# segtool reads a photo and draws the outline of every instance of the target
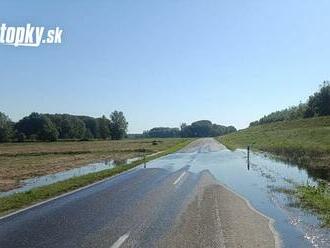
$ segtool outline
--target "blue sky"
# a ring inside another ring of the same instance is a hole
[[[58,26],[64,30],[62,45],[45,45],[37,48],[0,46],[0,83],[1,87],[0,110],[16,121],[31,112],[68,113],[94,116],[107,115],[114,110],[122,110],[128,119],[130,132],[139,132],[157,126],[179,126],[181,122],[190,122],[201,119],[208,119],[216,123],[245,128],[251,122],[270,112],[299,103],[317,90],[321,82],[330,78],[330,1],[286,0],[267,1],[261,0],[239,0],[233,1],[209,0],[121,1],[35,1],[1,0],[0,5],[0,22],[13,26],[24,26],[28,23],[52,28]]]

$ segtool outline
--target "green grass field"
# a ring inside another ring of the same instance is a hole
[[[239,131],[234,133],[219,137],[218,140],[230,149],[245,148],[249,145],[251,145],[252,149],[264,151],[272,153],[290,161],[298,164],[307,168],[318,170],[326,173],[330,177],[329,173],[330,169],[330,117],[320,117],[318,118],[314,118],[290,121],[279,122],[256,126]]]

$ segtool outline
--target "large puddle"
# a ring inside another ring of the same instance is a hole
[[[0,191],[0,197],[7,196],[11,195],[16,193],[25,192],[38,187],[44,186],[69,179],[74,177],[81,176],[101,171],[112,168],[118,165],[129,164],[139,160],[143,160],[143,156],[136,157],[122,160],[105,160],[102,162],[87,164],[87,165],[60,172],[38,177],[22,180],[20,183],[20,187],[4,192]],[[158,155],[164,151],[161,151],[150,154],[144,156],[149,157],[153,156]]]
[[[118,165],[129,164],[133,162],[144,158],[140,157],[136,157],[129,159],[116,161],[114,160],[106,160],[102,162],[94,163],[83,166],[78,168],[74,168],[69,170],[48,175],[33,178],[24,180],[21,181],[21,187],[8,191],[4,192],[0,192],[0,197],[5,196],[11,195],[15,193],[24,192],[30,190],[34,188],[51,184],[61,181],[66,180],[71,178],[105,170],[110,169]]]
[[[315,184],[316,182],[304,169],[300,169],[296,166],[287,164],[283,162],[274,160],[262,154],[250,153],[250,165],[248,170],[247,165],[246,152],[242,150],[231,151],[224,149],[219,151],[213,152],[175,153],[148,163],[148,167],[159,167],[174,171],[188,165],[191,172],[198,173],[206,169],[210,171],[218,180],[249,200],[252,205],[261,212],[275,220],[275,227],[281,237],[284,247],[330,247],[330,229],[320,227],[321,223],[315,215],[298,207],[291,195],[286,193],[287,190],[294,189],[295,185],[305,183]]]

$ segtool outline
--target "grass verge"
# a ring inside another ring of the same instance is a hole
[[[36,188],[26,192],[19,193],[9,196],[4,197],[0,197],[0,215],[4,215],[19,209],[33,204],[65,193],[82,187],[101,180],[115,175],[125,171],[133,168],[143,163],[145,160],[139,160],[129,164],[121,165],[111,169],[76,177],[49,185]],[[147,162],[154,159],[177,151],[185,146],[193,140],[191,139],[187,139],[183,141],[168,149],[163,152],[146,158]]]
[[[330,116],[322,117],[289,121],[278,122],[251,127],[243,130],[220,137],[217,139],[230,149],[245,148],[249,145],[255,150],[265,151],[278,156],[286,161],[294,163],[299,167],[307,170],[308,174],[316,179],[322,179],[330,181]],[[321,183],[317,186],[310,186],[306,185],[298,186],[294,192],[294,194],[297,198],[301,207],[308,209],[319,215],[325,226],[330,227],[330,199],[329,186],[325,183]]]
[[[245,148],[249,145],[252,145],[252,149],[269,152],[278,156],[301,167],[306,168],[310,175],[319,178],[330,180],[330,116],[322,117],[290,121],[286,121],[273,123],[251,127],[243,130],[220,137],[217,139],[230,149]]]
[[[317,213],[320,217],[326,227],[330,227],[330,189],[326,182],[322,182],[324,183],[320,183],[318,186],[314,186],[306,185],[297,187],[297,189],[296,196],[297,196],[299,200],[301,205],[305,208]]]

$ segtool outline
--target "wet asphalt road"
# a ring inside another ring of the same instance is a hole
[[[114,247],[157,247],[162,237],[167,236],[166,242],[172,238],[168,234],[172,232],[177,218],[186,206],[188,200],[194,193],[203,173],[192,173],[189,169],[193,160],[195,160],[199,153],[205,153],[219,149],[214,141],[198,143],[182,152],[170,155],[166,158],[161,158],[151,162],[149,168],[140,167],[100,183],[67,196],[59,198],[9,217],[0,220],[0,247],[6,248],[31,247],[37,248],[46,247]],[[173,171],[173,166],[179,168]],[[203,235],[208,239],[208,235]]]
[[[23,247],[110,247],[122,237],[120,241],[124,239],[125,246],[135,247],[152,247],[162,234],[170,228],[184,201],[191,191],[198,180],[198,176],[190,174],[185,167],[175,172],[154,168],[138,168],[96,185],[92,187],[28,210],[0,221],[0,247],[6,248]],[[184,184],[182,182],[185,176]]]

